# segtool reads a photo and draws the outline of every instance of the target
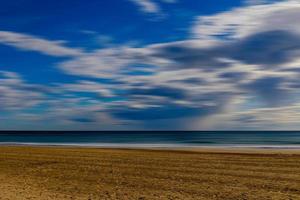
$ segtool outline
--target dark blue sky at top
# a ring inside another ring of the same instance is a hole
[[[296,91],[300,85],[295,81],[300,77],[297,63],[298,47],[300,36],[295,19],[300,8],[298,1],[248,0],[229,1],[225,0],[140,0],[91,0],[87,1],[79,0],[44,1],[34,0],[13,0],[0,2],[0,93],[0,107],[0,129],[92,129],[232,129],[239,128],[253,129],[273,127],[282,116],[275,118],[268,117],[266,113],[284,110],[290,113],[297,108],[299,95]],[[297,127],[294,123],[296,116],[282,125],[289,130]],[[57,53],[53,53],[52,48],[56,48]],[[280,99],[283,95],[289,99]],[[246,122],[242,119],[252,119]]]
[[[239,1],[228,1],[224,0],[200,1],[187,0],[173,4],[162,4],[162,8],[168,9],[168,17],[165,21],[149,20],[150,16],[146,16],[142,13],[136,11],[137,9],[135,5],[125,0],[101,1],[93,0],[86,2],[79,0],[46,1],[30,0],[18,1],[11,1],[2,3],[0,10],[1,18],[1,27],[6,30],[25,32],[55,39],[72,39],[75,44],[79,37],[78,30],[91,30],[98,31],[103,34],[108,34],[116,37],[121,42],[125,42],[129,39],[140,40],[147,40],[144,42],[155,42],[168,41],[170,37],[176,37],[181,40],[186,37],[187,27],[191,24],[193,17],[200,15],[207,15],[226,10],[234,6],[238,6],[242,3]]]
[[[102,47],[100,42],[96,42],[94,37],[84,33],[84,31],[94,31],[102,35],[108,36],[113,38],[113,42],[123,44],[129,42],[137,42],[142,44],[146,44],[166,42],[177,40],[184,40],[190,36],[190,28],[193,22],[193,17],[201,15],[208,15],[242,5],[242,1],[213,0],[209,1],[201,0],[197,1],[191,0],[185,0],[171,5],[166,3],[162,4],[162,9],[169,10],[164,20],[159,20],[155,15],[142,13],[137,11],[137,6],[125,0],[91,0],[87,2],[80,0],[69,0],[55,1],[47,0],[43,1],[35,0],[15,0],[9,1],[1,2],[0,13],[0,24],[1,30],[25,33],[35,35],[53,40],[64,40],[68,41],[68,46],[83,47],[88,50],[98,49]],[[1,68],[5,70],[10,70],[20,72],[32,82],[45,83],[53,81],[75,80],[70,77],[63,74],[53,68],[58,59],[44,56],[34,52],[24,52],[6,47],[7,46],[0,46],[1,62]]]

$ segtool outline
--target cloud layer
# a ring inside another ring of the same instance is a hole
[[[4,31],[0,31],[0,43],[6,45],[26,51],[33,51],[53,57],[67,57],[67,59],[59,62],[55,67],[65,74],[77,77],[77,81],[69,83],[54,83],[50,86],[34,85],[27,83],[16,74],[9,72],[1,72],[0,77],[1,105],[7,110],[21,109],[26,114],[26,109],[46,105],[46,109],[50,111],[46,118],[56,118],[65,123],[76,124],[83,128],[91,128],[100,129],[106,126],[118,129],[131,128],[138,129],[147,128],[153,124],[160,124],[160,127],[152,127],[152,129],[173,129],[172,123],[180,124],[179,129],[240,129],[244,127],[248,129],[267,128],[274,124],[280,124],[284,127],[296,127],[299,116],[293,109],[299,109],[300,94],[298,93],[300,72],[299,66],[300,40],[300,31],[297,20],[300,16],[300,1],[288,1],[251,3],[246,6],[213,15],[196,17],[190,30],[190,37],[185,40],[136,46],[120,45],[89,51],[79,48],[68,47],[65,42],[57,42],[26,34]],[[147,13],[157,13],[161,12],[159,5],[151,1],[132,1]],[[176,1],[164,1],[171,4]]]

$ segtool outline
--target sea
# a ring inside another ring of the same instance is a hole
[[[0,145],[27,145],[68,146],[106,147],[157,147],[223,147],[271,148],[283,148],[300,149],[300,131],[191,131],[169,131],[165,132],[155,131],[128,131],[124,132],[120,131],[106,132],[70,131],[49,132],[41,131],[28,132],[10,131],[2,131],[0,134]]]

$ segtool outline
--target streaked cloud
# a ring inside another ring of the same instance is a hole
[[[100,96],[98,97],[112,97],[116,96],[113,93],[113,88],[110,86],[105,87],[106,85],[91,81],[78,81],[77,83],[67,84],[62,84],[61,87],[62,90],[67,91],[79,92],[86,93],[94,93],[98,95]]]
[[[33,51],[41,53],[46,55],[53,56],[61,57],[78,56],[82,55],[83,53],[81,49],[76,49],[65,46],[65,42],[63,41],[52,41],[38,37],[26,34],[7,31],[0,31],[0,43],[3,44],[21,49],[25,51]]]
[[[273,31],[278,30],[300,33],[300,30],[297,21],[299,17],[299,12],[300,6],[299,1],[290,0],[284,1],[276,2],[272,4],[262,4],[238,8],[210,16],[202,16],[198,17],[192,30],[193,37],[202,40],[215,40],[234,39],[238,39],[263,32]]]
[[[68,124],[78,124],[82,127],[95,127],[112,125],[119,128],[129,127],[138,128],[146,128],[154,124],[160,124],[161,128],[169,128],[173,121],[179,124],[176,128],[200,129],[204,127],[208,129],[212,128],[229,129],[240,128],[247,123],[247,128],[280,123],[294,126],[299,117],[292,109],[299,107],[300,95],[298,82],[300,75],[300,31],[297,20],[300,12],[300,2],[296,1],[262,2],[255,1],[245,6],[206,16],[197,16],[189,29],[191,35],[184,40],[135,46],[118,44],[88,51],[81,48],[68,47],[66,42],[60,42],[44,39],[26,34],[4,31],[0,32],[0,43],[26,51],[33,51],[55,57],[69,57],[59,61],[55,67],[65,74],[77,78],[74,82],[54,83],[46,89],[54,91],[51,98],[41,85],[30,84],[23,80],[16,74],[9,72],[3,72],[0,87],[5,94],[0,97],[1,104],[11,108],[21,103],[13,99],[18,99],[25,101],[30,97],[25,108],[33,107],[41,103],[46,103],[49,109],[48,118],[59,119]],[[130,0],[147,13],[161,13],[158,2],[175,3],[175,1],[140,1]],[[279,122],[282,117],[286,118],[291,113],[291,121]],[[95,32],[85,31],[84,34],[95,34]]]
[[[36,85],[32,85],[25,82],[22,79],[19,75],[13,72],[4,71],[0,71],[0,102],[1,106],[0,111],[15,111],[24,109],[39,105],[45,98],[45,96],[40,91],[41,88],[37,87]]]
[[[138,6],[142,12],[149,13],[160,13],[160,8],[158,4],[151,0],[128,0],[130,1]]]
[[[139,7],[140,11],[147,14],[154,14],[162,16],[164,15],[161,8],[160,3],[164,3],[171,4],[177,3],[177,0],[162,0],[158,1],[150,0],[128,0],[130,1],[135,4],[135,5]]]

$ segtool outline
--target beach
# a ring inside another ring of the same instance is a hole
[[[209,200],[220,199],[232,200],[241,199],[300,199],[300,150],[283,150],[202,148],[194,149],[128,149],[104,148],[57,147],[8,146],[0,146],[0,199],[18,200],[29,199],[137,199],[205,199]]]

